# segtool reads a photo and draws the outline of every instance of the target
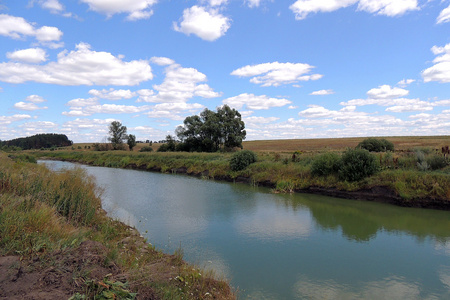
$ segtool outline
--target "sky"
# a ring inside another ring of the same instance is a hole
[[[174,132],[187,116],[198,114],[206,108],[213,110],[225,104],[239,111],[245,123],[248,140],[257,140],[386,136],[450,135],[450,0],[139,0],[0,0],[0,141],[42,133],[63,133],[75,142],[104,142],[108,136],[108,125],[113,121],[119,121],[139,140],[160,140]]]

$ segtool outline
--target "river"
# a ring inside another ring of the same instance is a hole
[[[214,270],[219,276],[227,278],[233,287],[238,289],[239,299],[450,299],[450,212],[398,207],[386,204],[350,200],[305,194],[273,194],[269,189],[240,184],[223,183],[180,175],[163,174],[142,171],[88,166],[56,161],[38,161],[53,170],[81,167],[94,177],[102,190],[102,205],[109,215],[137,228],[155,247],[171,254],[181,247],[186,261]]]

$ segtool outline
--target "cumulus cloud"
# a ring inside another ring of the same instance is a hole
[[[374,88],[368,91],[367,94],[369,98],[376,99],[391,99],[401,97],[403,97],[409,94],[409,91],[404,89],[395,87],[393,89],[391,86],[387,85],[383,85],[376,88]]]
[[[440,12],[439,16],[437,18],[436,23],[438,24],[443,23],[450,22],[450,6]]]
[[[433,46],[431,50],[437,57],[433,61],[434,65],[433,66],[422,71],[422,77],[424,78],[424,82],[437,81],[443,83],[450,83],[450,43],[443,47]]]
[[[126,62],[108,52],[98,52],[90,50],[90,45],[83,43],[77,45],[75,50],[69,52],[63,51],[58,54],[57,61],[49,63],[45,65],[34,65],[23,63],[11,63],[13,62],[0,63],[0,80],[9,83],[23,83],[29,81],[52,84],[65,85],[136,85],[144,81],[152,79],[153,75],[148,61],[142,60],[137,60]]]
[[[321,90],[315,91],[309,94],[312,95],[318,95],[322,96],[325,95],[329,95],[334,94],[334,91],[330,89],[326,90]]]
[[[155,64],[162,66],[165,66],[170,65],[175,63],[175,61],[169,58],[165,57],[152,57],[150,61]]]
[[[259,110],[268,109],[274,107],[282,107],[293,102],[283,98],[271,98],[265,95],[260,95],[258,96],[253,94],[243,93],[243,94],[223,100],[223,104],[226,104],[237,109],[242,109],[245,105],[248,109]]]
[[[66,105],[71,107],[72,109],[86,106],[91,106],[99,104],[97,98],[90,98],[86,99],[82,98],[78,98],[76,99],[75,99],[68,101]]]
[[[213,89],[203,82],[207,81],[206,75],[193,68],[185,68],[177,64],[171,64],[165,68],[165,80],[159,85],[154,85],[153,88],[157,91],[156,95],[153,91],[148,90],[144,90],[139,93],[140,97],[138,98],[138,102],[168,103],[185,102],[194,97],[197,96],[205,98],[214,98],[220,96],[220,94],[213,91]]]
[[[68,116],[89,116],[95,114],[122,114],[139,113],[147,110],[150,108],[147,106],[139,106],[141,107],[128,105],[104,104],[100,105],[100,104],[93,105],[90,105],[82,107],[72,107],[72,110],[68,112],[64,112],[61,114]]]
[[[113,100],[129,99],[134,97],[138,94],[135,92],[133,92],[129,90],[122,90],[124,89],[116,90],[112,88],[111,88],[108,90],[105,89],[101,90],[91,89],[88,93],[93,96],[104,99]]]
[[[348,7],[358,3],[357,10],[363,11],[371,13],[393,17],[394,16],[399,16],[409,11],[418,10],[419,8],[417,0],[343,0],[329,0],[325,1],[307,0],[298,0],[289,7],[294,13],[297,20],[305,19],[310,13],[327,12],[331,12],[339,9]]]
[[[395,16],[399,16],[409,11],[419,10],[418,1],[416,0],[360,0],[358,6],[358,10],[367,11],[365,12],[374,13],[391,17]]]
[[[20,17],[11,16],[6,14],[0,14],[0,35],[6,36],[15,39],[19,39],[24,38],[28,36],[33,36],[40,42],[45,44],[46,43],[60,40],[63,34],[57,27],[44,26],[37,28],[32,24],[26,21],[24,18]]]
[[[261,0],[246,0],[247,5],[251,8],[255,7],[259,7]]]
[[[47,56],[46,51],[40,48],[31,48],[27,49],[19,50],[12,52],[7,52],[6,55],[8,59],[21,62],[30,63],[39,63],[44,62],[47,60]]]
[[[396,84],[401,87],[405,87],[416,81],[417,80],[411,79],[404,79],[400,81]]]
[[[157,3],[157,0],[81,0],[81,2],[88,4],[90,9],[99,13],[106,14],[109,18],[115,14],[124,13],[128,13],[127,19],[131,21],[148,18],[153,14],[152,6]]]
[[[31,118],[31,116],[26,114],[13,114],[15,115],[5,116],[0,116],[0,125],[8,125],[14,122],[16,122]]]
[[[23,101],[18,102],[14,104],[14,108],[21,110],[29,111],[33,111],[41,109],[48,109],[48,107],[40,107],[36,104],[41,103],[46,101],[43,97],[36,95],[29,95],[25,100],[25,102]]]
[[[323,77],[323,75],[317,74],[309,74],[314,67],[308,64],[300,63],[285,63],[273,62],[271,63],[266,63],[255,65],[248,65],[232,71],[231,75],[242,77],[251,77],[250,82],[264,86],[279,86],[283,84],[291,84],[300,81],[318,80]]]
[[[184,119],[181,115],[186,113],[193,114],[206,107],[205,106],[197,103],[189,103],[179,102],[177,103],[165,103],[157,104],[151,108],[150,112],[144,113],[150,118],[161,118],[173,120],[178,120],[180,121]]]
[[[231,19],[220,14],[218,9],[212,8],[207,8],[199,6],[194,6],[183,11],[183,16],[179,24],[175,22],[172,24],[175,31],[181,32],[187,35],[194,34],[206,41],[214,41],[223,36],[230,27]]]

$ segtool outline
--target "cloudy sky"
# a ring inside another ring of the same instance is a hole
[[[0,0],[0,139],[4,140],[41,133],[64,133],[75,142],[101,142],[108,134],[108,123],[118,119],[139,139],[159,140],[170,134],[188,116],[226,104],[239,110],[246,124],[247,140],[269,139],[410,135],[450,135],[450,0],[160,0]]]

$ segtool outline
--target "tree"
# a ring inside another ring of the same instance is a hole
[[[129,148],[131,152],[136,145],[136,139],[135,135],[131,134],[128,135],[127,143],[129,147]]]
[[[227,151],[237,147],[242,148],[242,142],[246,137],[245,125],[241,118],[240,112],[226,105],[219,107],[216,112],[206,109],[199,115],[188,116],[183,122],[183,126],[179,126],[176,131],[177,136],[181,142],[178,149],[186,151],[213,152],[223,149]]]
[[[114,151],[115,150],[119,150],[123,149],[123,144],[125,139],[126,141],[127,137],[127,127],[122,125],[121,122],[117,121],[112,121],[109,127],[109,131],[110,137],[107,139],[112,143]]]

